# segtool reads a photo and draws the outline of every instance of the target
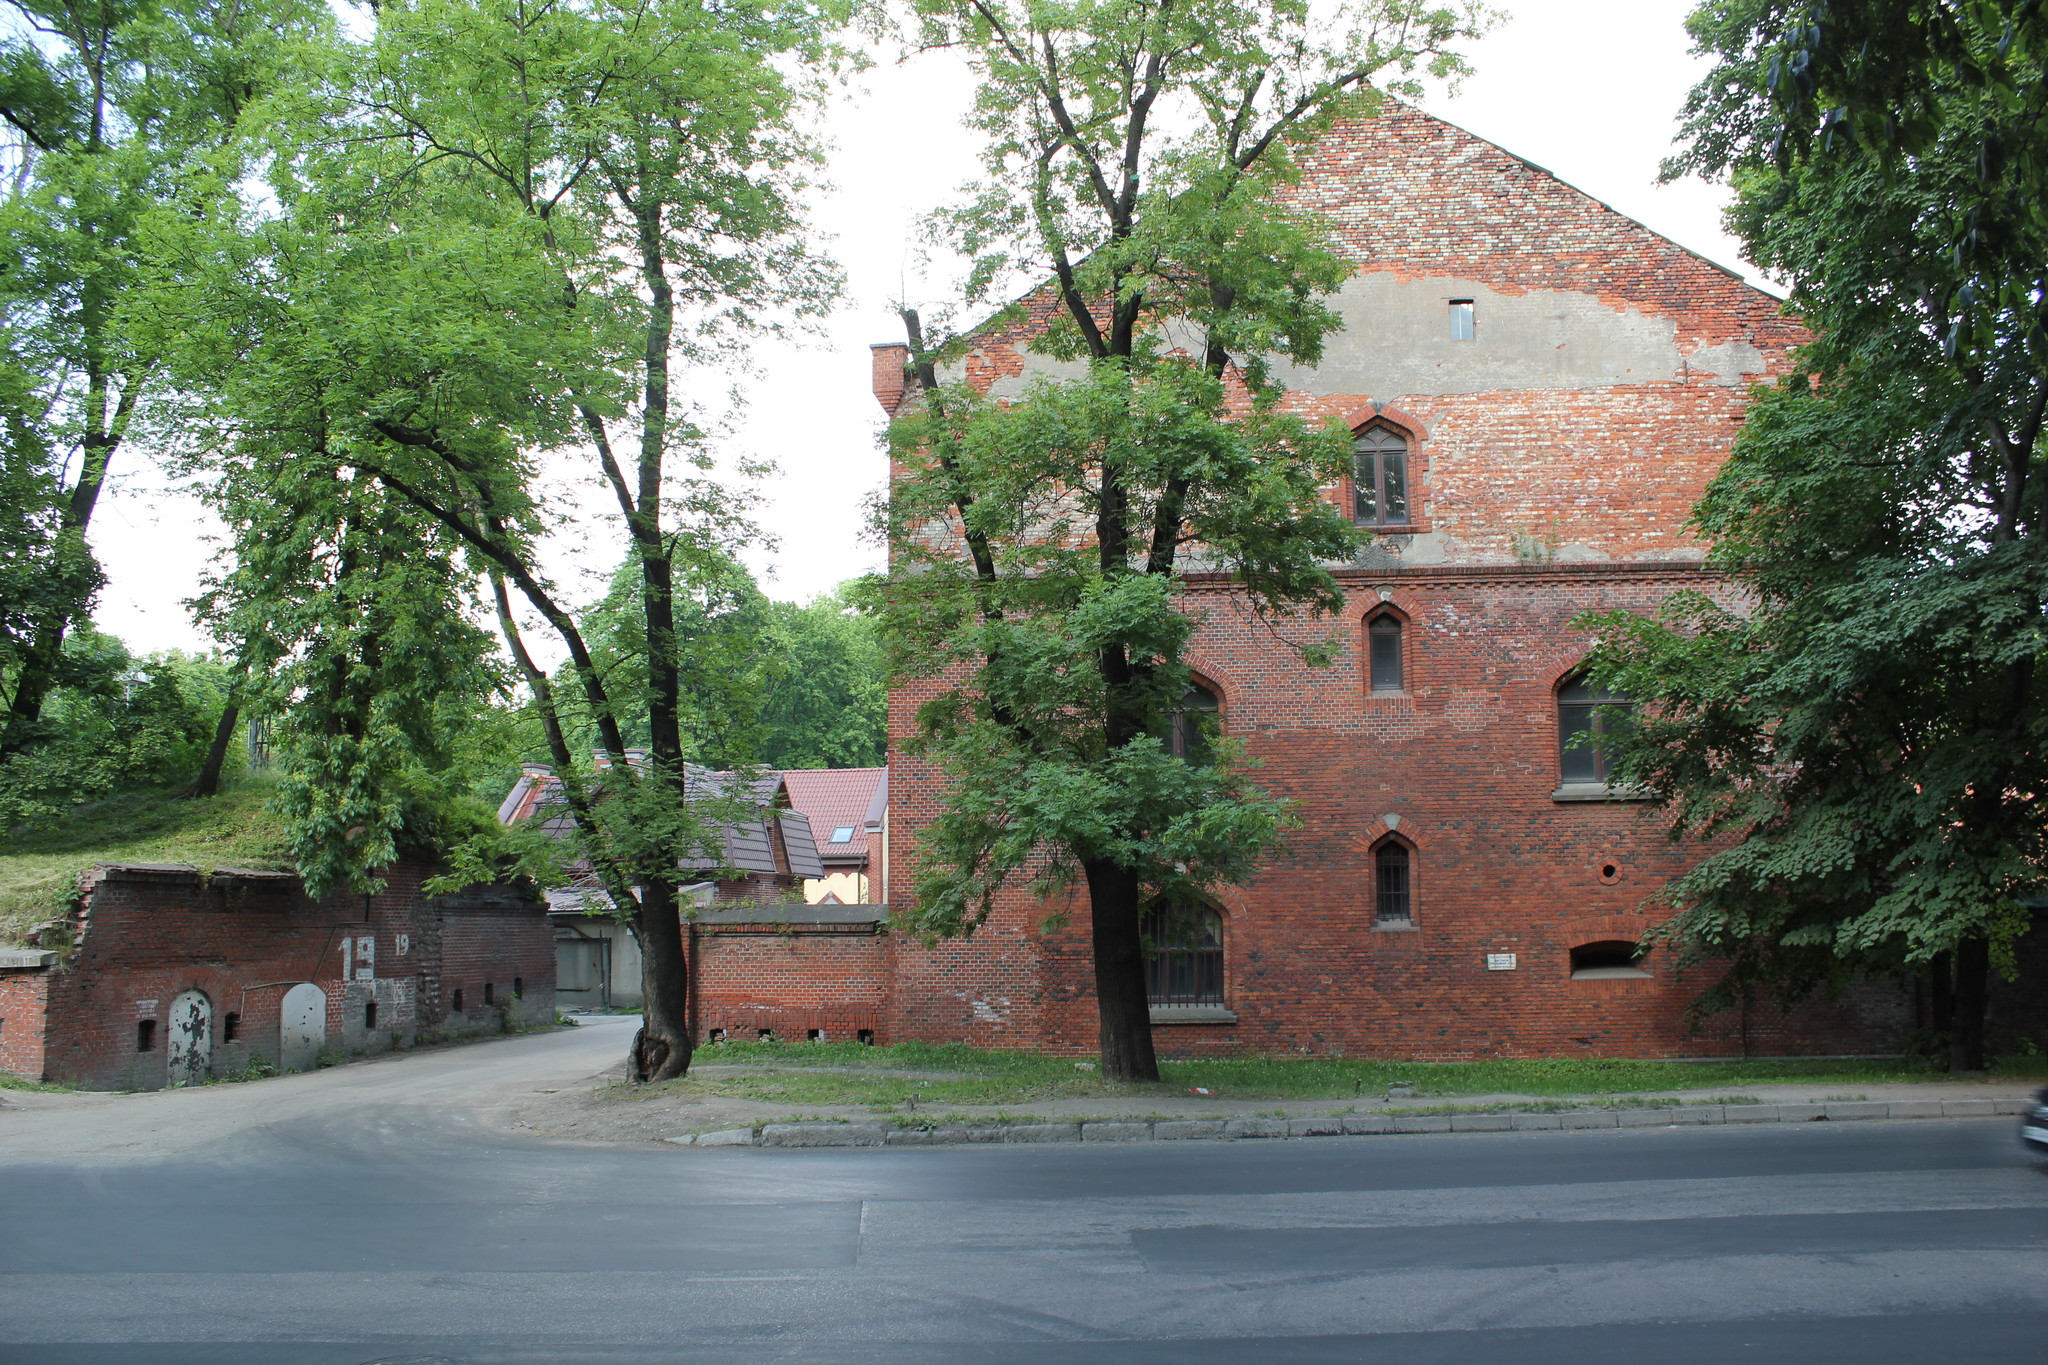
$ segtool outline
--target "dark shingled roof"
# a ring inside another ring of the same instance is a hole
[[[735,797],[762,810],[762,818],[721,824],[715,827],[724,859],[698,857],[679,860],[680,868],[708,871],[726,865],[743,873],[823,877],[809,820],[799,811],[775,808],[783,789],[782,774],[766,771],[742,785],[738,775],[691,766],[685,771],[686,794],[707,799]],[[499,819],[506,824],[537,818],[543,831],[556,838],[568,837],[575,826],[559,781],[542,765],[528,765],[500,808]],[[786,865],[778,862],[768,822],[770,810],[780,825],[787,854]]]

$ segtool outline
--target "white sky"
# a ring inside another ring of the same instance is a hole
[[[870,394],[869,344],[901,339],[893,301],[936,297],[944,284],[918,272],[915,223],[974,173],[974,145],[960,125],[970,86],[956,59],[936,54],[869,72],[828,119],[834,192],[820,196],[816,221],[847,274],[846,299],[818,340],[760,350],[749,404],[732,431],[733,452],[771,457],[781,470],[763,489],[762,526],[779,544],[749,556],[771,597],[805,599],[880,564],[880,550],[863,538],[863,500],[884,481],[880,413]],[[1424,107],[1499,144],[1705,256],[1740,269],[1734,244],[1719,228],[1726,191],[1697,183],[1657,186],[1657,164],[1668,153],[1683,97],[1700,72],[1681,24],[1692,0],[1495,0],[1511,18],[1472,52],[1475,74],[1455,97],[1433,96]],[[207,538],[218,528],[194,498],[165,490],[133,453],[96,515],[91,538],[109,576],[97,623],[139,651],[206,646],[183,606],[217,549]],[[605,573],[615,561],[616,537],[604,534],[588,557],[566,546],[558,574]],[[725,387],[721,379],[699,395],[710,401]]]

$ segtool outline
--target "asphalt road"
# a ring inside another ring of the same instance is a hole
[[[0,1361],[8,1365],[325,1365],[483,1363],[801,1362],[805,1365],[1221,1362],[1762,1361],[2048,1360],[2048,1170],[2015,1147],[2010,1120],[1416,1136],[1263,1142],[797,1151],[618,1148],[502,1139],[475,1122],[478,1111],[608,1061],[625,1036],[604,1025],[280,1079],[47,1111],[0,1109]]]

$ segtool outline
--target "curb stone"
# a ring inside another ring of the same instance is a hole
[[[1342,1135],[1345,1130],[1343,1116],[1324,1116],[1288,1120],[1288,1136],[1296,1137]]]
[[[791,1123],[764,1125],[759,1131],[758,1146],[804,1147],[883,1146],[888,1130],[879,1124]]]
[[[1077,1142],[1081,1140],[1081,1126],[1078,1122],[1070,1123],[1024,1124],[1007,1126],[1001,1130],[1003,1135],[999,1140],[1008,1143],[1065,1142]]]
[[[1081,1140],[1086,1141],[1125,1141],[1148,1140],[1153,1136],[1153,1124],[1141,1121],[1123,1122],[1106,1121],[1083,1123],[1081,1127]]]
[[[1560,1130],[1902,1119],[1978,1118],[2021,1114],[2030,1102],[2023,1099],[1844,1101],[1725,1105],[1712,1104],[1538,1112],[1501,1111],[1439,1115],[1380,1113],[1282,1119],[1100,1120],[1057,1123],[945,1125],[924,1129],[895,1129],[879,1123],[784,1123],[669,1137],[665,1141],[687,1146],[852,1147],[957,1145],[981,1143],[1089,1143],[1182,1140],[1295,1139],[1343,1135]]]
[[[1208,1120],[1169,1120],[1154,1122],[1153,1135],[1155,1139],[1168,1140],[1220,1139],[1225,1136],[1226,1121],[1218,1119]]]

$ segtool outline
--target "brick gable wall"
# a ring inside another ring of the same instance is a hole
[[[1555,690],[1591,642],[1570,624],[1584,610],[1653,611],[1679,588],[1725,595],[1684,523],[1737,433],[1750,384],[1782,371],[1803,334],[1770,297],[1499,148],[1411,109],[1392,104],[1378,119],[1340,126],[1305,154],[1296,201],[1324,216],[1359,270],[1332,302],[1347,322],[1317,369],[1281,366],[1292,409],[1394,423],[1411,439],[1416,529],[1377,537],[1354,564],[1338,567],[1348,600],[1341,618],[1291,630],[1339,630],[1345,643],[1332,667],[1310,670],[1221,582],[1191,577],[1184,600],[1202,619],[1189,658],[1221,695],[1223,725],[1259,763],[1258,782],[1300,803],[1303,826],[1257,879],[1222,896],[1228,1024],[1155,1024],[1162,1052],[1321,1050],[1432,1059],[1551,1055],[1657,1056],[1890,1051],[1913,1021],[1907,996],[1879,984],[1837,1000],[1688,1024],[1684,1007],[1712,978],[1678,976],[1654,955],[1646,978],[1573,979],[1570,948],[1602,939],[1635,939],[1662,917],[1654,893],[1699,854],[1667,839],[1660,813],[1635,802],[1556,800],[1561,781]],[[1096,1046],[1085,894],[1051,907],[1012,887],[974,937],[934,948],[897,944],[891,1020],[894,1035],[1087,1052]],[[905,751],[917,707],[938,689],[924,682],[891,694],[890,899],[912,899],[919,831],[940,806],[942,776]],[[999,395],[1059,369],[1025,349],[1048,301],[1035,296],[1015,325],[982,334],[960,372]],[[1384,929],[1373,922],[1370,848],[1392,825],[1413,850],[1413,927]],[[1373,695],[1365,678],[1363,621],[1384,605],[1404,620],[1405,690]],[[1451,339],[1448,304],[1474,301],[1476,339]]]

